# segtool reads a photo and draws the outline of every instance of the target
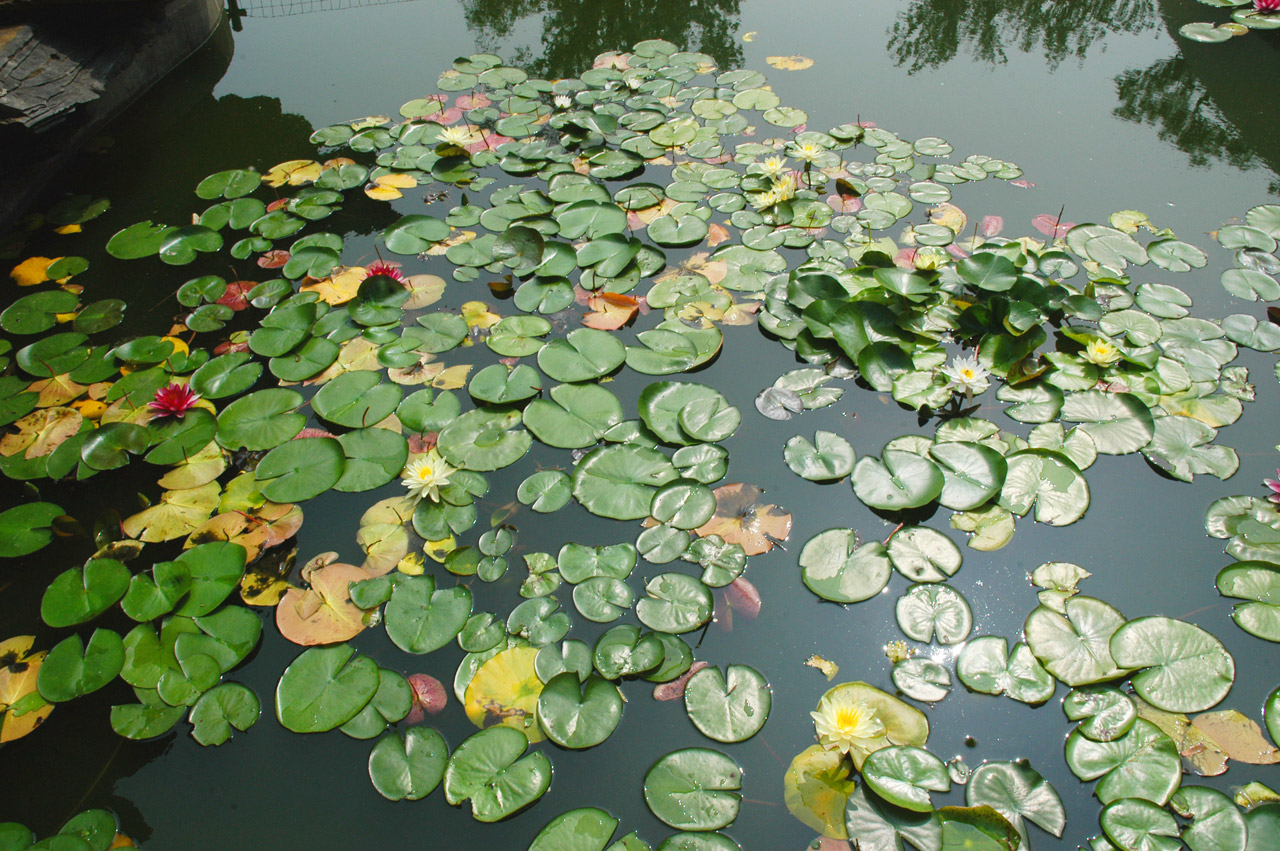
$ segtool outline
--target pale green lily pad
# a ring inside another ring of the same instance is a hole
[[[1143,668],[1131,677],[1132,686],[1143,699],[1168,712],[1183,713],[1204,711],[1219,703],[1231,688],[1235,674],[1234,660],[1218,640],[1197,626],[1167,617],[1146,617],[1130,621],[1119,628],[1110,640],[1110,652],[1118,665],[1131,669]]]

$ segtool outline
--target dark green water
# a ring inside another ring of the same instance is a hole
[[[1176,280],[1196,298],[1196,316],[1260,311],[1227,296],[1210,270],[1226,255],[1204,234],[1259,203],[1275,202],[1280,174],[1280,137],[1273,131],[1280,89],[1266,84],[1280,65],[1280,33],[1253,33],[1224,45],[1196,45],[1174,35],[1184,22],[1212,17],[1196,2],[899,2],[679,3],[429,2],[425,0],[273,17],[251,6],[240,33],[223,32],[109,130],[113,146],[83,159],[67,188],[110,196],[115,208],[92,228],[96,242],[139,218],[175,221],[196,207],[190,188],[209,172],[311,156],[311,127],[397,110],[401,103],[434,91],[436,75],[458,55],[487,50],[547,78],[577,74],[600,52],[659,37],[713,55],[722,66],[762,70],[785,103],[806,110],[813,129],[869,120],[909,138],[941,135],[961,154],[981,153],[1017,162],[1035,187],[967,186],[960,202],[972,219],[1003,215],[1008,237],[1031,233],[1031,216],[1064,210],[1069,221],[1102,221],[1113,210],[1136,209],[1211,253],[1210,267]],[[109,731],[106,707],[122,697],[111,689],[57,710],[43,730],[0,751],[0,820],[19,820],[46,834],[84,806],[109,806],[146,848],[524,848],[546,821],[572,807],[600,805],[656,845],[669,831],[646,810],[640,787],[650,764],[674,748],[706,745],[678,703],[655,703],[643,682],[623,685],[628,701],[620,730],[605,744],[580,754],[541,744],[556,766],[551,791],[532,808],[500,825],[482,825],[435,793],[420,802],[389,804],[368,784],[368,744],[334,733],[300,738],[281,729],[268,709],[280,671],[298,652],[268,625],[261,648],[232,678],[253,687],[268,708],[256,727],[221,748],[202,748],[180,730],[152,743],[125,742]],[[846,435],[863,455],[903,432],[932,432],[886,398],[851,387],[839,404],[786,423],[766,421],[753,410],[755,393],[797,364],[787,352],[748,327],[726,329],[722,357],[693,379],[717,387],[744,412],[745,427],[725,443],[733,458],[726,481],[752,481],[795,515],[788,550],[752,558],[747,574],[765,601],[759,619],[712,625],[696,653],[713,664],[746,663],[766,674],[774,690],[774,710],[762,734],[726,750],[745,768],[743,813],[727,831],[748,851],[803,848],[814,836],[781,805],[781,776],[792,756],[813,742],[809,713],[829,683],[802,662],[814,652],[840,664],[839,681],[862,679],[892,691],[882,645],[900,636],[892,615],[901,577],[879,598],[847,608],[821,602],[801,586],[795,556],[803,542],[826,527],[849,526],[881,539],[890,529],[841,484],[815,489],[784,466],[780,446],[792,435],[826,428]],[[1276,682],[1276,647],[1239,631],[1212,580],[1229,560],[1203,530],[1203,509],[1221,495],[1258,492],[1279,462],[1274,357],[1243,353],[1259,397],[1218,440],[1240,452],[1241,470],[1227,482],[1201,476],[1193,487],[1156,477],[1138,456],[1104,457],[1087,473],[1093,501],[1084,520],[1064,530],[1021,522],[1010,546],[990,554],[964,548],[965,566],[951,582],[974,606],[975,634],[1017,635],[1036,598],[1024,575],[1044,561],[1074,561],[1095,574],[1083,587],[1133,617],[1159,613],[1194,621],[1225,641],[1241,672],[1225,704],[1254,717]],[[1069,729],[1056,697],[1038,709],[956,689],[928,711],[933,753],[970,762],[1025,758],[1054,783],[1068,807],[1064,840],[1033,831],[1035,848],[1072,847],[1097,831],[1097,802],[1064,765],[1061,743]],[[86,555],[65,541],[0,577],[1,636],[41,631],[33,613],[48,576]],[[332,493],[306,504],[299,559],[332,549],[355,559],[354,533],[363,506],[396,490],[396,484],[356,500]],[[570,507],[549,523],[518,515],[521,548],[554,552],[564,540],[607,544],[636,534]],[[174,280],[140,264],[138,279],[101,281],[101,293],[130,298],[129,331],[167,328],[172,302],[144,311]],[[450,680],[461,653],[454,646],[411,660],[373,629],[355,643],[385,664]],[[384,206],[352,204],[339,221],[357,261],[373,250],[366,234],[392,220]],[[540,458],[535,454],[497,476],[480,517],[506,501]],[[515,598],[512,580],[478,591],[476,608],[506,612]],[[433,722],[454,746],[473,730],[455,703]],[[1275,769],[1234,765],[1217,785],[1280,781]],[[809,55],[814,67],[795,73],[768,68],[766,55]],[[85,502],[132,512],[124,486],[116,493],[82,493]],[[458,307],[483,286],[451,283],[441,308]],[[643,378],[631,374],[612,388],[632,410]],[[570,636],[591,642],[601,630],[577,620]],[[976,413],[1025,433],[994,406]],[[946,530],[945,510],[929,524]],[[963,802],[957,790],[938,803]],[[642,563],[637,576],[662,572]]]

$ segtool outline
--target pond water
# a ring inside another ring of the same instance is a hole
[[[1173,275],[1147,265],[1132,281],[1175,284],[1194,298],[1193,316],[1216,318],[1243,312],[1265,322],[1264,306],[1231,296],[1217,278],[1233,261],[1211,234],[1280,196],[1279,89],[1269,84],[1280,61],[1280,33],[1255,31],[1218,45],[1180,39],[1179,26],[1228,15],[1190,0],[1086,0],[1070,4],[866,0],[862,2],[560,2],[556,0],[396,2],[347,8],[321,2],[255,4],[106,131],[101,148],[83,156],[56,191],[106,196],[113,208],[73,237],[33,233],[23,253],[89,257],[85,298],[124,297],[130,305],[118,334],[163,334],[186,313],[169,295],[193,273],[148,260],[120,263],[101,250],[109,235],[137,221],[184,222],[207,205],[190,191],[207,174],[316,156],[312,130],[370,115],[397,116],[402,104],[435,92],[437,78],[456,58],[484,52],[546,80],[580,75],[598,55],[654,38],[712,57],[719,68],[760,71],[783,104],[806,112],[809,131],[867,122],[907,139],[940,136],[963,158],[976,153],[1018,164],[1025,186],[993,179],[953,188],[972,230],[986,215],[1003,218],[1002,237],[1037,237],[1033,217],[1101,223],[1114,211],[1137,210],[1209,255],[1207,267]],[[845,436],[861,459],[902,434],[932,435],[939,424],[895,403],[891,395],[845,380],[839,402],[780,422],[757,414],[756,395],[803,362],[752,324],[724,327],[721,355],[683,379],[714,387],[742,412],[723,482],[750,482],[794,518],[786,544],[751,558],[745,574],[763,601],[754,620],[719,605],[715,623],[685,635],[699,661],[752,666],[769,681],[773,707],[762,731],[741,744],[719,745],[696,730],[680,701],[656,702],[646,680],[627,680],[622,723],[606,743],[578,752],[540,742],[555,769],[550,788],[532,807],[494,824],[481,824],[437,791],[419,801],[388,802],[368,782],[370,743],[334,732],[303,736],[284,730],[271,709],[278,679],[300,649],[279,635],[267,610],[261,645],[228,678],[254,689],[265,711],[256,725],[219,747],[200,747],[184,722],[160,738],[135,743],[112,732],[108,707],[133,700],[123,682],[57,708],[40,730],[0,749],[5,785],[0,820],[22,821],[43,836],[86,807],[113,809],[124,831],[145,848],[525,847],[552,818],[575,807],[600,806],[656,847],[671,831],[645,806],[644,775],[661,756],[681,748],[713,746],[742,767],[742,812],[724,832],[746,850],[806,848],[817,836],[783,804],[783,775],[794,756],[815,742],[811,711],[832,684],[860,680],[894,693],[885,644],[902,639],[894,607],[910,583],[896,574],[883,594],[846,607],[821,600],[802,584],[797,559],[804,543],[828,528],[856,528],[864,540],[885,540],[897,521],[862,504],[844,481],[816,486],[788,470],[781,447],[793,436],[825,429]],[[1276,645],[1242,632],[1213,579],[1232,560],[1203,528],[1210,503],[1233,494],[1266,495],[1260,481],[1280,464],[1272,418],[1280,409],[1274,354],[1242,349],[1233,365],[1248,367],[1257,397],[1215,441],[1238,452],[1240,469],[1225,482],[1203,473],[1190,484],[1159,476],[1138,454],[1103,455],[1088,469],[1089,507],[1082,520],[1062,528],[1021,518],[1011,542],[991,553],[972,549],[936,503],[906,518],[949,535],[963,552],[964,567],[948,581],[972,606],[973,632],[1017,640],[1038,598],[1027,575],[1046,561],[1074,562],[1093,574],[1080,588],[1133,618],[1159,614],[1195,623],[1221,640],[1236,662],[1236,683],[1221,705],[1261,721],[1263,703],[1276,686]],[[1038,707],[967,690],[957,680],[946,699],[926,705],[930,753],[969,764],[1024,759],[1054,785],[1066,809],[1062,838],[1031,828],[1035,848],[1073,848],[1099,833],[1095,783],[1078,780],[1064,761],[1063,742],[1074,727],[1060,709],[1067,685]],[[552,516],[518,506],[512,568],[498,584],[468,580],[477,610],[505,614],[519,602],[519,555],[636,540],[639,524],[602,519],[574,503]],[[69,633],[40,623],[40,599],[53,576],[94,552],[90,541],[74,535],[0,569],[0,639],[29,633],[46,649]],[[365,507],[403,491],[394,481],[369,494],[327,493],[304,503],[306,519],[296,539],[298,565],[325,551],[359,564],[356,533]],[[373,235],[408,213],[444,216],[467,188],[425,207],[421,196],[436,186],[415,189],[390,205],[356,196],[321,229],[344,234],[343,262],[354,265],[392,257]],[[126,517],[160,492],[136,460],[127,475],[38,489],[88,527],[108,508]],[[402,653],[378,627],[352,640],[361,652],[402,673],[428,672],[449,685],[464,654],[454,642],[422,658]],[[566,451],[539,447],[517,464],[491,474],[469,545],[534,470],[574,463]],[[479,281],[455,282],[443,257],[393,259],[449,280],[433,311],[453,311],[478,298],[504,317],[519,311]],[[1228,790],[1257,779],[1276,788],[1276,769],[1234,761],[1222,777],[1182,779]],[[453,748],[475,731],[451,693],[447,711],[428,720]],[[608,385],[631,417],[650,377],[625,368]],[[1026,436],[993,392],[978,397],[970,414]],[[608,627],[578,618],[566,589],[557,595],[575,622],[569,636],[592,644]],[[448,363],[493,364],[499,357],[482,345],[448,354]],[[953,671],[959,646],[912,644]],[[797,55],[814,60],[803,71],[773,69],[765,58]],[[833,683],[805,662],[814,653],[840,666]],[[672,569],[640,560],[631,586]],[[934,805],[963,806],[965,788],[954,784]],[[117,611],[102,623],[125,632],[132,624]],[[3,507],[34,497],[13,484]],[[791,132],[764,124],[751,142]],[[696,248],[666,249],[671,264],[685,260]],[[667,181],[669,170],[649,168],[639,180]],[[233,274],[207,262],[198,274]],[[428,561],[443,586],[454,578]],[[908,221],[923,225],[925,204]]]

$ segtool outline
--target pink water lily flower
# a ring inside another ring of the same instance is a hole
[[[1267,498],[1274,503],[1280,504],[1280,469],[1277,469],[1277,479],[1264,479],[1264,483],[1271,491]]]
[[[1267,14],[1280,12],[1280,0],[1254,0],[1254,7],[1257,12]]]
[[[201,397],[192,391],[188,386],[176,383],[172,383],[157,390],[154,399],[147,405],[153,413],[154,418],[169,416],[181,416],[194,407]]]

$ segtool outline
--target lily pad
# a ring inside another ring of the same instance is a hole
[[[575,749],[589,748],[604,742],[615,730],[621,718],[623,703],[621,694],[616,685],[594,674],[581,682],[576,672],[566,671],[551,678],[543,688],[538,698],[538,719],[548,737],[560,746]]]
[[[545,793],[551,782],[551,763],[542,752],[525,753],[529,742],[522,732],[508,727],[498,726],[475,733],[457,747],[450,758],[444,774],[444,789],[446,800],[452,805],[457,806],[470,799],[473,818],[482,822],[493,822],[510,816],[533,803]]]
[[[1142,668],[1130,680],[1135,690],[1146,701],[1168,712],[1197,712],[1209,709],[1221,701],[1230,689],[1235,677],[1234,660],[1218,640],[1198,626],[1166,617],[1144,617],[1125,623],[1112,636],[1109,647],[1116,664],[1128,668]]]
[[[670,753],[658,760],[645,775],[644,786],[645,799],[651,811],[663,822],[677,829],[702,831],[717,830],[730,824],[738,816],[742,771],[733,759],[717,751],[700,748],[688,748]]]
[[[886,586],[892,573],[892,565],[885,546],[876,540],[860,545],[857,533],[850,529],[830,529],[820,533],[805,543],[798,558],[804,584],[819,597],[839,603],[854,603],[874,597]]]
[[[374,786],[381,795],[389,800],[418,800],[426,796],[438,786],[443,778],[448,758],[448,747],[440,733],[429,727],[413,726],[403,733],[393,732],[384,735],[373,748],[369,758],[368,771]]]
[[[755,735],[764,726],[771,708],[771,690],[765,678],[753,668],[743,665],[729,665],[724,674],[716,667],[702,668],[687,681],[684,697],[686,710],[690,719],[700,732],[717,741],[728,743],[745,741]]]

